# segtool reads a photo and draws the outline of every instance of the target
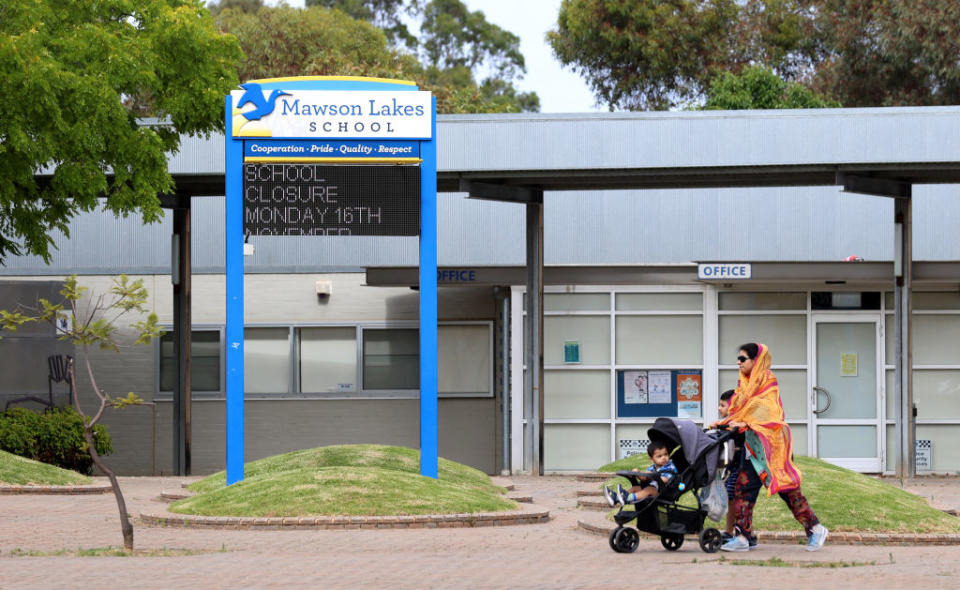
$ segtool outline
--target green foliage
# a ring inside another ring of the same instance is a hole
[[[526,112],[539,110],[539,99],[535,92],[519,92],[512,82],[525,72],[524,58],[519,49],[519,37],[489,22],[481,11],[472,11],[460,0],[313,0],[307,2],[307,6],[330,8],[356,19],[370,23],[385,34],[388,44],[385,48],[393,53],[393,60],[400,70],[388,75],[373,73],[351,73],[343,68],[330,70],[330,74],[374,75],[415,80],[422,88],[434,92],[440,113],[497,112]],[[404,24],[404,14],[408,19],[419,18],[419,38],[415,37]],[[313,51],[335,52],[340,45],[328,43]],[[407,51],[400,50],[401,41]]]
[[[463,66],[474,72],[482,65],[492,70],[494,78],[508,80],[525,71],[524,57],[519,49],[519,37],[487,21],[483,12],[469,10],[461,0],[431,0],[425,7],[421,29],[424,63],[429,66],[444,70]]]
[[[403,15],[412,15],[417,13],[421,8],[422,0],[306,0],[305,7],[315,6],[342,11],[354,19],[369,22],[383,31],[394,46],[402,44],[412,49],[416,47],[418,43],[416,36],[412,34],[404,22]]]
[[[264,0],[221,0],[218,2],[207,2],[207,8],[211,14],[216,17],[221,12],[229,8],[251,13],[255,13],[264,6]]]
[[[410,448],[376,445],[339,445],[298,451],[270,457],[245,464],[245,480],[227,488],[223,471],[189,486],[199,495],[172,504],[171,511],[188,514],[248,516],[289,516],[334,514],[351,515],[384,515],[483,512],[516,509],[515,504],[502,496],[503,490],[492,484],[488,476],[473,468],[441,458],[438,465],[438,479],[419,476],[419,452]]]
[[[138,212],[146,222],[156,222],[163,216],[157,194],[173,192],[173,181],[167,169],[167,153],[177,151],[181,134],[205,134],[223,127],[223,96],[237,85],[236,68],[240,55],[235,39],[219,33],[200,0],[126,0],[61,2],[22,0],[0,3],[0,137],[0,263],[7,255],[36,254],[48,261],[56,230],[69,236],[69,222],[78,212],[94,210],[105,196],[104,208],[118,215]],[[140,126],[136,118],[146,108],[163,122]]]
[[[807,87],[795,82],[788,82],[779,77],[771,70],[758,66],[753,66],[744,69],[739,75],[728,72],[722,72],[713,80],[707,93],[704,108],[710,110],[775,109],[828,108],[841,106],[839,102],[822,97]]]
[[[803,13],[809,21],[810,37],[816,41],[815,68],[812,83],[813,87],[840,100],[845,106],[951,105],[960,103],[960,4],[950,0],[808,0],[817,10]]]
[[[11,485],[76,485],[91,484],[90,479],[76,472],[49,465],[0,450],[0,483]]]
[[[768,68],[786,81],[803,83],[817,94],[848,106],[939,105],[960,103],[960,4],[947,0],[634,0],[563,0],[556,28],[547,35],[557,59],[581,73],[591,85],[599,100],[613,109],[663,109],[700,102],[711,80],[720,72],[738,73],[750,65]]]
[[[12,408],[0,414],[0,449],[16,455],[85,474],[90,474],[93,464],[83,432],[83,420],[74,408],[67,407],[38,414],[23,408]],[[105,455],[113,452],[112,441],[104,425],[94,425],[92,434],[97,454]]]
[[[13,407],[0,414],[0,449],[22,457],[33,458],[38,455],[38,445],[37,441],[41,418],[37,413],[25,408]]]
[[[223,31],[236,36],[246,57],[239,68],[240,79],[245,80],[292,76],[324,75],[404,78],[415,65],[415,59],[391,50],[382,31],[368,23],[355,20],[342,12],[315,8],[304,10],[283,6],[262,8],[254,14],[232,9],[223,10],[217,18],[217,23]]]
[[[712,76],[726,67],[733,52],[733,40],[729,34],[737,19],[737,0],[637,0],[629,3],[618,0],[563,0],[558,17],[557,28],[547,33],[548,41],[559,61],[585,77],[600,102],[612,108],[658,110],[694,101]]]

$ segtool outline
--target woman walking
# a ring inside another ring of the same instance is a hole
[[[771,356],[768,348],[763,344],[749,343],[741,346],[737,359],[740,371],[738,386],[730,404],[728,416],[717,423],[745,430],[745,449],[740,472],[735,484],[733,501],[736,535],[720,547],[725,551],[747,551],[757,545],[752,530],[753,511],[761,486],[767,486],[769,495],[778,493],[805,530],[808,538],[807,551],[817,551],[822,547],[829,531],[820,523],[800,489],[801,474],[792,461],[792,433],[785,421],[776,375],[770,370]]]

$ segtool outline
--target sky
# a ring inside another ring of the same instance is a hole
[[[519,36],[521,40],[521,51],[525,58],[527,73],[516,85],[521,91],[536,91],[540,99],[542,113],[563,113],[594,112],[600,110],[594,103],[594,98],[585,81],[572,71],[562,68],[544,39],[546,31],[555,25],[561,0],[462,0],[473,11],[482,10],[488,21]],[[302,8],[305,0],[286,0],[287,4]],[[278,0],[267,0],[267,4],[276,4]]]

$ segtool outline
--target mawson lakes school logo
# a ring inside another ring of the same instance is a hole
[[[307,138],[403,139],[430,139],[432,132],[432,110],[430,93],[419,91],[334,91],[275,89],[265,90],[260,84],[252,82],[241,85],[241,90],[233,90],[233,135],[238,137]]]
[[[277,98],[284,95],[289,96],[289,93],[278,90],[274,90],[266,98],[259,84],[255,83],[249,83],[240,85],[246,91],[240,98],[236,106],[240,108],[251,102],[255,107],[253,110],[246,111],[241,114],[249,121],[257,120],[272,113],[275,108]]]

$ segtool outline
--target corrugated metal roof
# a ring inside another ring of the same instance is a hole
[[[451,177],[534,170],[547,176],[558,171],[604,169],[658,171],[670,166],[682,177],[686,168],[803,166],[831,171],[841,164],[871,169],[870,164],[882,163],[888,170],[955,169],[960,159],[960,107],[553,115],[546,114],[438,116],[439,171]],[[893,252],[893,200],[843,193],[835,186],[563,191],[545,193],[545,263],[550,264],[628,264],[679,263],[700,260],[830,261],[856,254],[868,260],[890,260]],[[170,267],[171,215],[159,224],[143,226],[137,216],[117,220],[109,213],[79,215],[71,224],[70,240],[60,237],[50,267],[35,257],[8,258],[0,274],[166,273]],[[439,263],[444,266],[524,264],[524,206],[466,199],[463,193],[441,193],[438,204]],[[336,237],[273,238],[251,237],[257,253],[245,260],[246,272],[312,272],[417,264],[416,238]],[[914,187],[914,259],[960,261],[960,242],[951,231],[960,225],[960,203],[956,184]],[[224,263],[223,196],[192,199],[193,272],[222,272]],[[173,174],[223,175],[223,136],[187,139],[169,162]]]

